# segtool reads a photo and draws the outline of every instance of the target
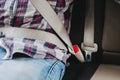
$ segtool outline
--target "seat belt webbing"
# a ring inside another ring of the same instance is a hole
[[[72,49],[72,45],[70,40],[68,36],[68,34],[64,27],[62,23],[53,9],[51,9],[51,7],[47,1],[45,0],[30,0],[35,7],[46,20],[49,24],[51,26],[52,26],[53,29],[59,36],[68,46],[68,47]]]
[[[69,51],[71,53],[76,56],[76,57],[79,61],[84,62],[84,57],[80,50],[78,48],[78,52],[80,53],[75,54],[73,48],[72,44],[69,37],[67,32],[64,27],[64,26],[60,20],[55,12],[46,0],[30,0],[34,6],[40,13],[45,19],[57,34],[60,38],[61,40],[62,38],[62,42],[63,40],[65,44],[66,44]]]
[[[86,53],[86,59],[88,55],[88,54],[91,55],[92,52],[96,52],[97,50],[97,44],[94,43],[94,0],[87,0],[86,3],[86,9],[85,22],[84,35],[84,39],[82,45],[81,43],[81,47]],[[92,56],[88,56],[90,57]]]

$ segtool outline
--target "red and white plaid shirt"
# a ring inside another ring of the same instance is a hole
[[[5,27],[6,25],[10,25],[12,27],[19,27],[33,29],[43,30],[47,32],[53,33],[53,31],[49,25],[36,9],[34,7],[29,0],[0,0],[0,27]],[[22,38],[4,37],[6,38],[1,38],[6,46],[7,46],[10,51],[8,59],[12,57],[15,52],[18,52],[23,53],[34,58],[56,58],[63,61],[64,63],[69,58],[70,54],[66,51],[63,49],[61,49],[58,47],[53,43],[45,42],[46,41],[41,41],[33,39],[26,38],[20,39]],[[72,0],[48,0],[49,3],[53,8],[58,15],[59,17],[62,21],[64,25],[67,30],[69,29],[69,12],[68,8]]]

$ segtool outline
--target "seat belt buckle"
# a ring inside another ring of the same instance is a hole
[[[75,57],[81,62],[85,62],[85,59],[83,54],[80,49],[78,45],[73,45],[73,49]]]
[[[85,53],[86,62],[91,62],[92,60],[92,54],[93,52],[97,52],[98,48],[98,46],[95,42],[93,45],[94,46],[87,46],[83,44],[85,43],[82,43],[81,46],[82,49]]]

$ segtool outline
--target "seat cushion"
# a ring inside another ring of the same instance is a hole
[[[116,65],[113,65],[101,64],[91,79],[92,80],[120,80],[120,66]]]

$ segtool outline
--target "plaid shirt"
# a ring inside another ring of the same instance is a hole
[[[49,25],[36,9],[34,7],[29,0],[0,0],[0,27],[5,27],[3,26],[10,25],[12,27],[19,27],[32,29],[36,29],[43,30],[47,32],[53,33],[53,31],[51,27]],[[34,58],[56,58],[65,62],[69,58],[70,54],[66,51],[63,49],[61,49],[58,47],[53,43],[45,42],[46,41],[41,41],[33,39],[25,38],[22,39],[18,38],[5,37],[0,39],[2,40],[4,45],[8,48],[10,52],[8,57],[5,58],[8,59],[12,58],[13,54],[17,52],[23,53]],[[69,22],[69,9],[68,11],[69,6],[72,1],[70,0],[48,0],[49,3],[58,15],[59,17],[62,21],[66,29],[69,31],[68,29],[70,28],[68,26]]]

